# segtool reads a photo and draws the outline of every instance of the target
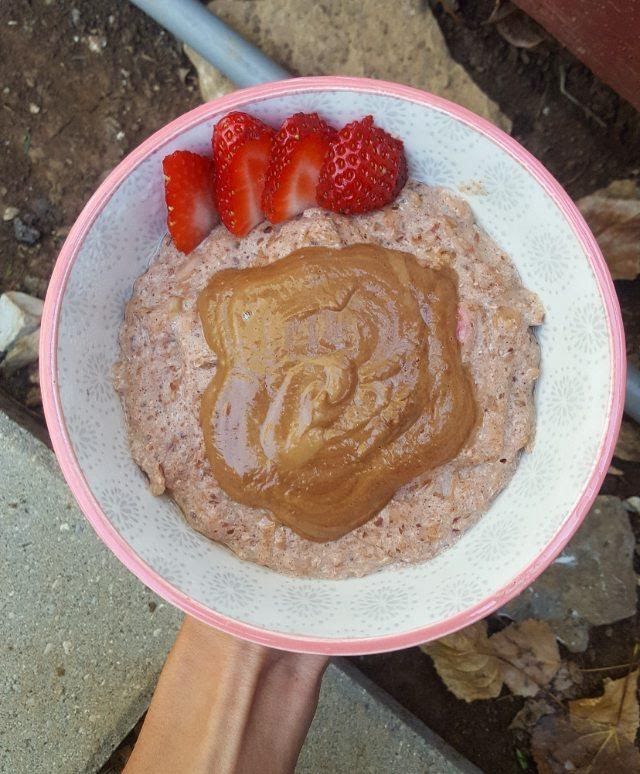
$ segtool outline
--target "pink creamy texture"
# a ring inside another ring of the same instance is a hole
[[[514,473],[520,451],[532,443],[534,428],[533,386],[539,371],[539,347],[529,327],[542,323],[543,308],[535,295],[524,288],[509,257],[475,224],[469,205],[449,192],[410,181],[393,205],[364,216],[346,217],[315,209],[277,227],[263,223],[240,242],[220,226],[188,257],[178,253],[167,239],[148,271],[136,281],[120,334],[121,358],[115,368],[115,383],[124,405],[133,458],[148,475],[153,494],[169,493],[181,508],[188,522],[201,533],[228,546],[241,558],[300,576],[335,578],[364,575],[391,563],[410,563],[427,559],[450,545],[483,514]],[[216,369],[216,356],[205,344],[195,299],[216,270],[275,261],[306,245],[339,247],[364,241],[413,253],[424,266],[451,265],[458,275],[460,304],[458,329],[463,359],[472,376],[481,420],[457,458],[403,487],[375,518],[338,540],[326,543],[309,542],[271,519],[267,512],[233,502],[217,484],[206,459],[199,419],[200,398]]]

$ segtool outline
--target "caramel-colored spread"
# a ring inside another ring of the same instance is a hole
[[[214,476],[227,494],[238,502],[269,510],[275,518],[309,540],[335,540],[374,516],[406,482],[454,458],[470,435],[476,415],[471,379],[463,366],[456,337],[457,301],[456,275],[452,270],[424,268],[412,255],[365,243],[342,248],[306,247],[266,266],[218,271],[197,301],[206,340],[218,357],[217,370],[202,399],[200,418],[208,457]]]

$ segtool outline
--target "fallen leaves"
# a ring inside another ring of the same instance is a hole
[[[467,702],[498,697],[505,682],[514,694],[522,696],[534,696],[552,680],[560,666],[560,655],[555,637],[547,622],[527,620],[519,624],[513,624],[492,637],[488,637],[486,622],[482,621],[452,635],[422,646],[422,650],[433,659],[436,670],[447,686],[456,697]]]
[[[535,728],[532,737],[532,751],[534,760],[538,768],[538,774],[565,774],[570,771],[574,774],[629,774],[640,771],[640,754],[633,744],[624,739],[620,741],[618,746],[608,743],[603,745],[600,737],[580,734],[564,716],[552,715],[543,718]]]
[[[634,279],[640,272],[640,192],[632,180],[615,181],[609,186],[579,200],[577,204],[596,238],[614,279]]]
[[[523,621],[520,625],[513,624],[493,636],[489,641],[495,654],[500,658],[504,682],[515,695],[524,696],[534,696],[554,678],[560,666],[560,656],[556,638],[547,622],[530,619]]]
[[[593,698],[585,698],[569,702],[569,709],[571,724],[579,733],[595,735],[599,732],[616,738],[624,738],[633,743],[640,723],[640,713],[637,696],[638,669],[625,677],[617,680],[605,679],[603,696]]]
[[[518,730],[529,731],[537,725],[540,719],[557,711],[557,706],[544,699],[537,699],[529,698],[515,716],[508,727],[512,730]]]
[[[478,699],[494,698],[499,695],[503,684],[503,676],[500,662],[493,653],[487,633],[486,621],[481,621],[460,631],[436,641],[421,646],[422,650],[433,659],[435,668],[449,690],[458,698],[468,702]]]
[[[640,771],[640,754],[633,744],[640,721],[637,694],[638,670],[618,680],[605,679],[603,696],[576,700],[569,703],[569,717],[554,715],[543,717],[535,727],[532,737],[532,752],[540,774],[558,774],[568,771],[587,774]]]
[[[611,774],[615,772],[640,772],[640,752],[634,745],[640,722],[640,708],[637,695],[638,689],[640,644],[635,645],[629,664],[583,670],[589,672],[629,667],[628,675],[620,679],[604,679],[601,696],[578,698],[584,672],[574,663],[561,661],[556,637],[546,621],[528,619],[509,626],[489,638],[487,632],[487,621],[481,621],[452,635],[420,647],[433,659],[435,668],[449,690],[459,699],[466,701],[497,698],[506,683],[514,695],[528,697],[509,725],[520,745],[530,734],[531,750],[539,774]],[[528,768],[526,755],[515,746],[516,757],[522,769]]]

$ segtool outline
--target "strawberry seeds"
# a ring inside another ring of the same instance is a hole
[[[277,132],[258,119],[244,112],[234,111],[216,123],[212,137],[213,159],[187,151],[177,151],[163,160],[169,231],[178,250],[187,253],[194,249],[220,220],[231,233],[241,238],[266,217],[271,223],[280,223],[314,206],[345,214],[358,214],[381,208],[395,199],[407,180],[407,167],[403,143],[375,125],[372,116],[354,121],[337,131],[315,113],[297,113],[287,118]]]

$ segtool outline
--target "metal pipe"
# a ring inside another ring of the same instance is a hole
[[[186,43],[200,54],[239,87],[244,87],[289,78],[290,74],[224,23],[196,0],[132,0],[133,3],[182,41]]]
[[[640,423],[640,371],[628,362],[627,367],[626,398],[625,399],[625,412],[638,423]]]

